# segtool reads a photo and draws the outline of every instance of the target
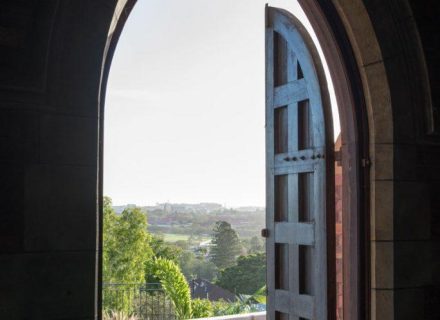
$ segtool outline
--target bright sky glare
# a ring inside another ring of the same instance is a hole
[[[264,8],[266,0],[139,0],[127,22],[116,49],[108,81],[105,116],[104,194],[112,197],[114,204],[133,203],[139,205],[149,205],[161,202],[218,202],[230,207],[249,205],[265,206],[264,134],[265,83],[264,74]],[[295,0],[269,1],[270,6],[285,8],[304,21],[304,15]]]

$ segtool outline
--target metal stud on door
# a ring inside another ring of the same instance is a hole
[[[332,271],[334,263],[334,241],[333,168],[330,164],[333,140],[333,132],[328,92],[323,69],[316,49],[308,33],[299,21],[286,11],[266,6],[266,198],[266,218],[267,278],[268,297],[267,314],[268,319],[288,319],[292,320],[311,319],[333,319],[336,311],[334,299],[334,275]]]

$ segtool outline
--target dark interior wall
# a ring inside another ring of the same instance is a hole
[[[439,134],[440,118],[440,61],[439,57],[440,47],[439,21],[440,7],[440,2],[433,0],[427,0],[421,1],[413,0],[409,0],[413,15],[415,24],[417,25],[420,40],[423,47],[423,53],[428,71],[429,87],[432,99],[430,104],[433,110],[428,110],[427,128],[429,133]]]
[[[95,296],[97,245],[98,109],[101,69],[108,30],[115,10],[116,0],[16,0],[0,2],[0,248],[0,319],[95,319]]]
[[[440,185],[440,124],[437,118],[438,108],[436,100],[438,83],[434,82],[440,72],[438,65],[440,43],[438,18],[440,14],[438,1],[364,0],[380,45],[390,87],[393,116],[394,139],[393,150],[394,154],[393,187],[394,199],[388,199],[393,203],[394,217],[393,236],[392,240],[394,265],[392,287],[382,289],[393,291],[394,319],[440,319],[440,199],[439,195]],[[434,88],[432,98],[427,88]]]

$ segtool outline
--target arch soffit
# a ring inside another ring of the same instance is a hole
[[[392,242],[383,242],[374,240],[393,240],[393,123],[391,94],[387,75],[380,46],[367,11],[361,0],[332,0],[347,34],[355,59],[361,82],[365,105],[366,116],[368,120],[368,155],[371,160],[371,165],[369,177],[369,211],[370,219],[369,232],[371,241],[369,252],[370,267],[369,288],[393,288],[393,251]],[[347,132],[352,133],[356,131],[347,130],[355,121],[353,108],[359,107],[354,104],[348,88],[350,84],[344,70],[343,60],[324,14],[317,1],[298,0],[303,8],[311,23],[323,48],[334,84],[341,120],[342,137],[348,145],[359,138],[347,136]],[[387,296],[382,293],[378,294],[372,289],[371,293],[371,304],[368,312],[372,318],[391,319],[393,312],[393,300],[391,296]],[[355,155],[355,149],[351,149]]]

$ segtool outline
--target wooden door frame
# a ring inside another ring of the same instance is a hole
[[[336,9],[331,1],[319,0],[298,0],[313,28],[321,45],[332,78],[340,116],[342,145],[343,196],[342,200],[343,212],[343,283],[344,319],[370,319],[370,246],[369,175],[369,132],[368,119],[361,78],[355,56],[345,28]]]

